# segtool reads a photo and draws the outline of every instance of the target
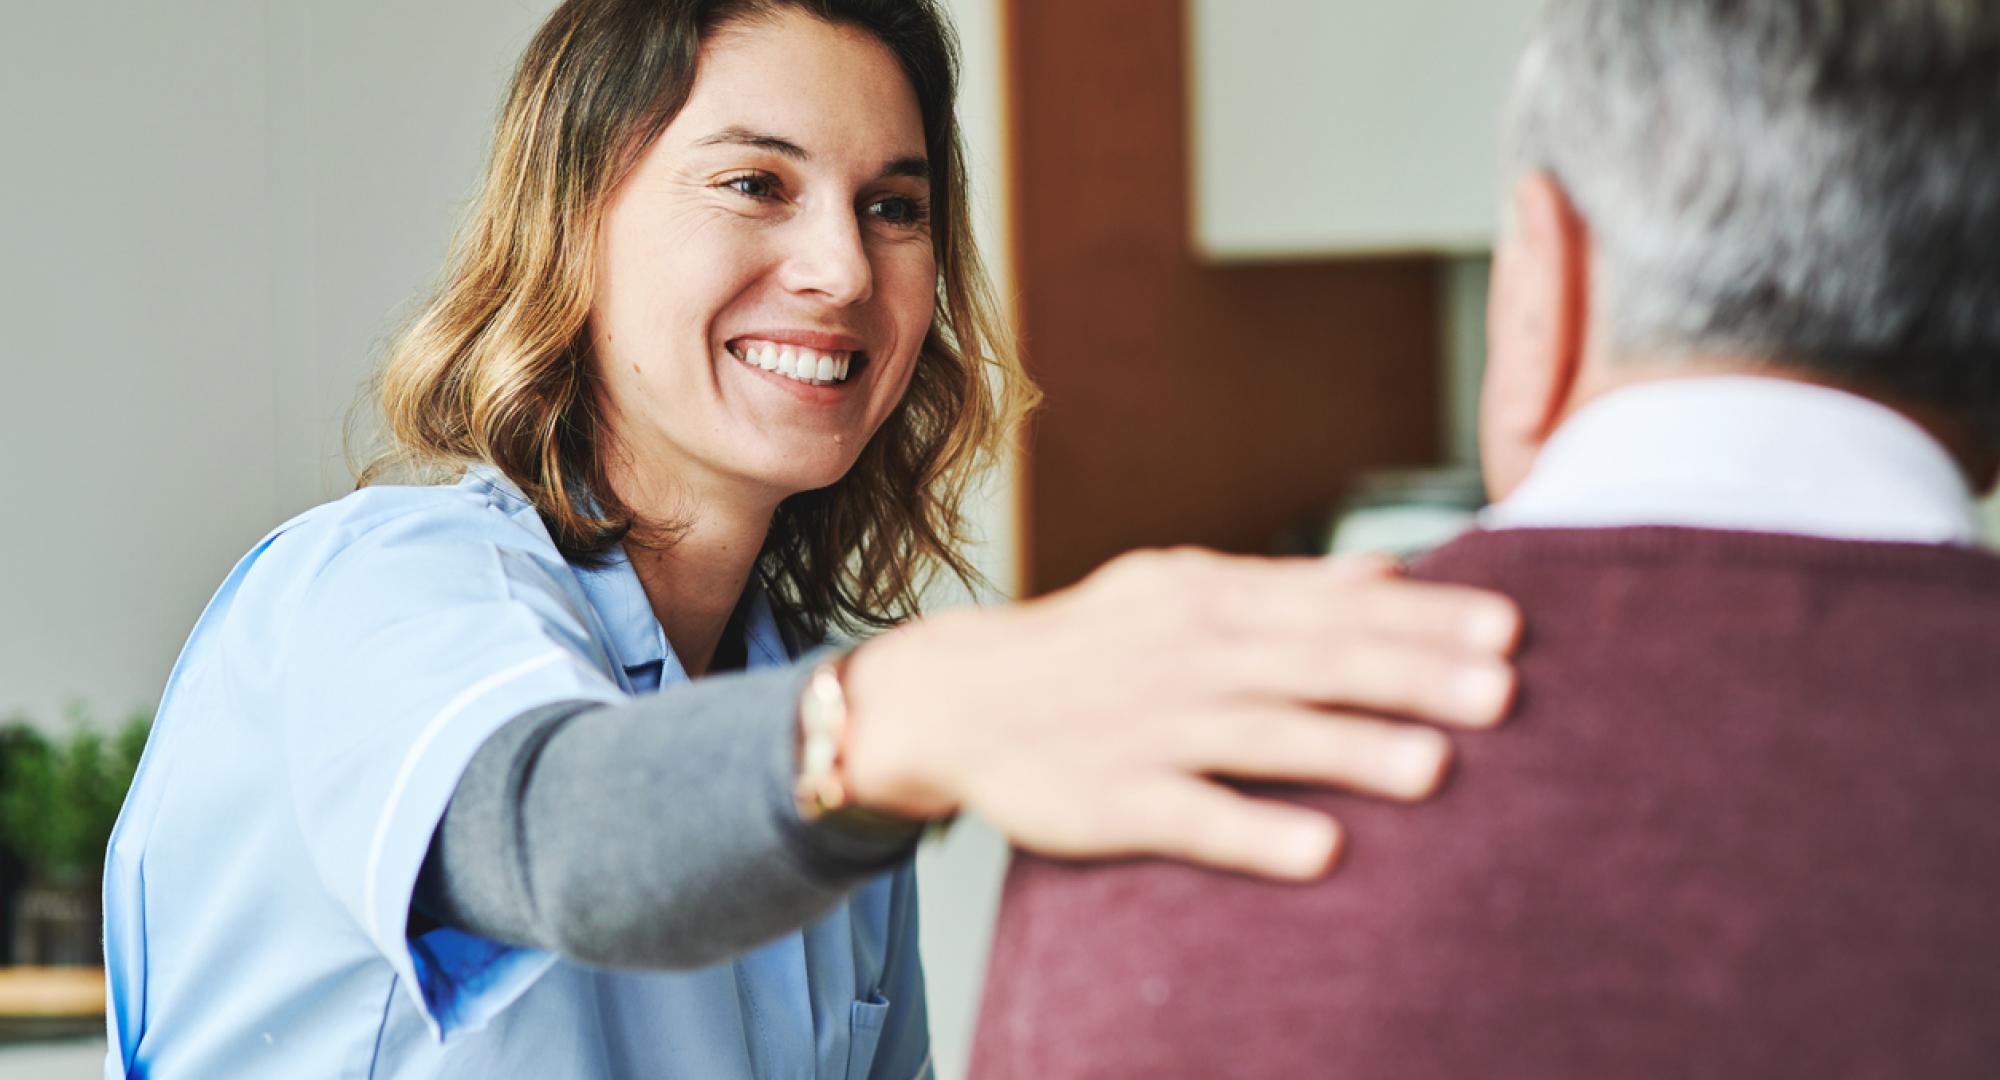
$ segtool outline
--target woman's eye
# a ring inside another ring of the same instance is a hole
[[[868,213],[890,224],[905,226],[915,226],[923,224],[928,218],[929,206],[922,200],[908,197],[898,196],[876,200],[867,207]]]
[[[723,186],[752,199],[763,200],[777,197],[777,185],[771,177],[755,174],[733,177],[723,182]]]

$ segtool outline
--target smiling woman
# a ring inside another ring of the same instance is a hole
[[[785,508],[777,525],[817,556],[786,568],[800,585],[865,538],[827,529],[845,516],[873,526],[868,541],[910,535],[909,508],[907,494],[930,486],[912,465],[969,420],[974,436],[998,434],[991,417],[963,415],[987,404],[971,362],[931,335],[940,264],[931,231],[932,185],[922,107],[895,56],[870,32],[792,11],[710,39],[689,98],[610,199],[603,226],[592,340],[617,448],[606,463],[612,491],[679,491],[693,506],[741,506],[744,535],[761,540],[777,506],[798,493],[821,493]],[[882,574],[889,561],[857,566],[843,597],[814,616],[877,619],[892,605],[914,605],[914,575]],[[852,468],[883,425],[879,447],[918,451]],[[1010,354],[1000,371],[1015,409],[1028,393]],[[673,522],[682,550],[721,520]],[[943,471],[961,474],[982,440],[975,436]],[[948,276],[977,283],[977,263],[963,259]],[[948,312],[947,329],[979,322],[981,312]],[[901,576],[905,595],[867,594]],[[952,184],[959,171],[945,166],[937,180]],[[951,551],[940,535],[931,538],[938,554]]]
[[[950,31],[929,0],[569,0],[552,15],[518,68],[482,196],[437,294],[393,349],[378,388],[394,443],[350,496],[282,525],[240,562],[195,628],[173,676],[106,862],[109,1076],[919,1077],[931,1071],[910,855],[925,823],[977,811],[1020,846],[1077,859],[1151,854],[1292,880],[1326,872],[1340,835],[1324,815],[1227,789],[1214,776],[1336,785],[1388,798],[1421,799],[1439,783],[1449,745],[1437,730],[1339,712],[1344,707],[1476,727],[1498,722],[1511,692],[1512,605],[1484,593],[1403,583],[1381,564],[1233,559],[1193,552],[1127,557],[1076,588],[1033,603],[913,620],[919,587],[932,571],[971,575],[960,544],[962,493],[1034,398],[991,302],[966,219]],[[829,631],[891,628],[853,651],[821,647]]]
[[[704,488],[770,471],[791,500],[752,519],[811,638],[836,625],[885,626],[913,612],[929,564],[968,578],[958,497],[1035,399],[1000,320],[972,238],[953,97],[956,61],[942,23],[928,5],[729,2],[568,4],[551,18],[521,61],[486,185],[445,287],[400,343],[382,378],[382,400],[399,442],[364,473],[364,484],[417,465],[446,473],[490,462],[534,501],[566,554],[602,554],[634,528],[661,540],[692,526],[681,514],[649,517],[643,507],[701,505]],[[781,417],[720,361],[727,353],[798,381],[818,382],[821,358],[845,359],[841,394],[795,398],[832,407]],[[576,346],[587,340],[599,362],[576,363]],[[781,473],[817,469],[793,485]]]

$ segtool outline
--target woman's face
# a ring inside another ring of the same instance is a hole
[[[864,31],[789,11],[709,35],[689,99],[612,197],[603,220],[591,331],[614,437],[640,487],[620,493],[629,500],[667,495],[771,501],[836,482],[901,399],[932,320],[937,270],[928,220],[930,188],[921,110],[913,89],[890,50]]]

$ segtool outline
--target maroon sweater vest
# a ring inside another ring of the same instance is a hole
[[[1341,872],[1312,886],[1285,886],[1147,861],[1091,868],[1021,856],[1008,878],[975,1051],[976,1080],[1157,1077],[1516,1078],[2000,1077],[2000,560],[1964,550],[1675,529],[1475,533],[1427,559],[1418,576],[1496,587],[1519,599],[1529,618],[1520,708],[1501,730],[1458,738],[1458,768],[1446,792],[1420,807],[1392,807],[1332,793],[1293,796],[1344,821],[1350,841]]]

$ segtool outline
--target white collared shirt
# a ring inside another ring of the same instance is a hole
[[[1563,424],[1544,447],[1523,485],[1480,516],[1480,525],[1490,529],[1545,527],[1586,528],[1655,525],[1782,533],[1851,540],[1977,545],[1981,529],[1973,490],[1949,454],[1919,426],[1883,405],[1846,392],[1787,380],[1742,376],[1659,380],[1615,390],[1588,404]]]

